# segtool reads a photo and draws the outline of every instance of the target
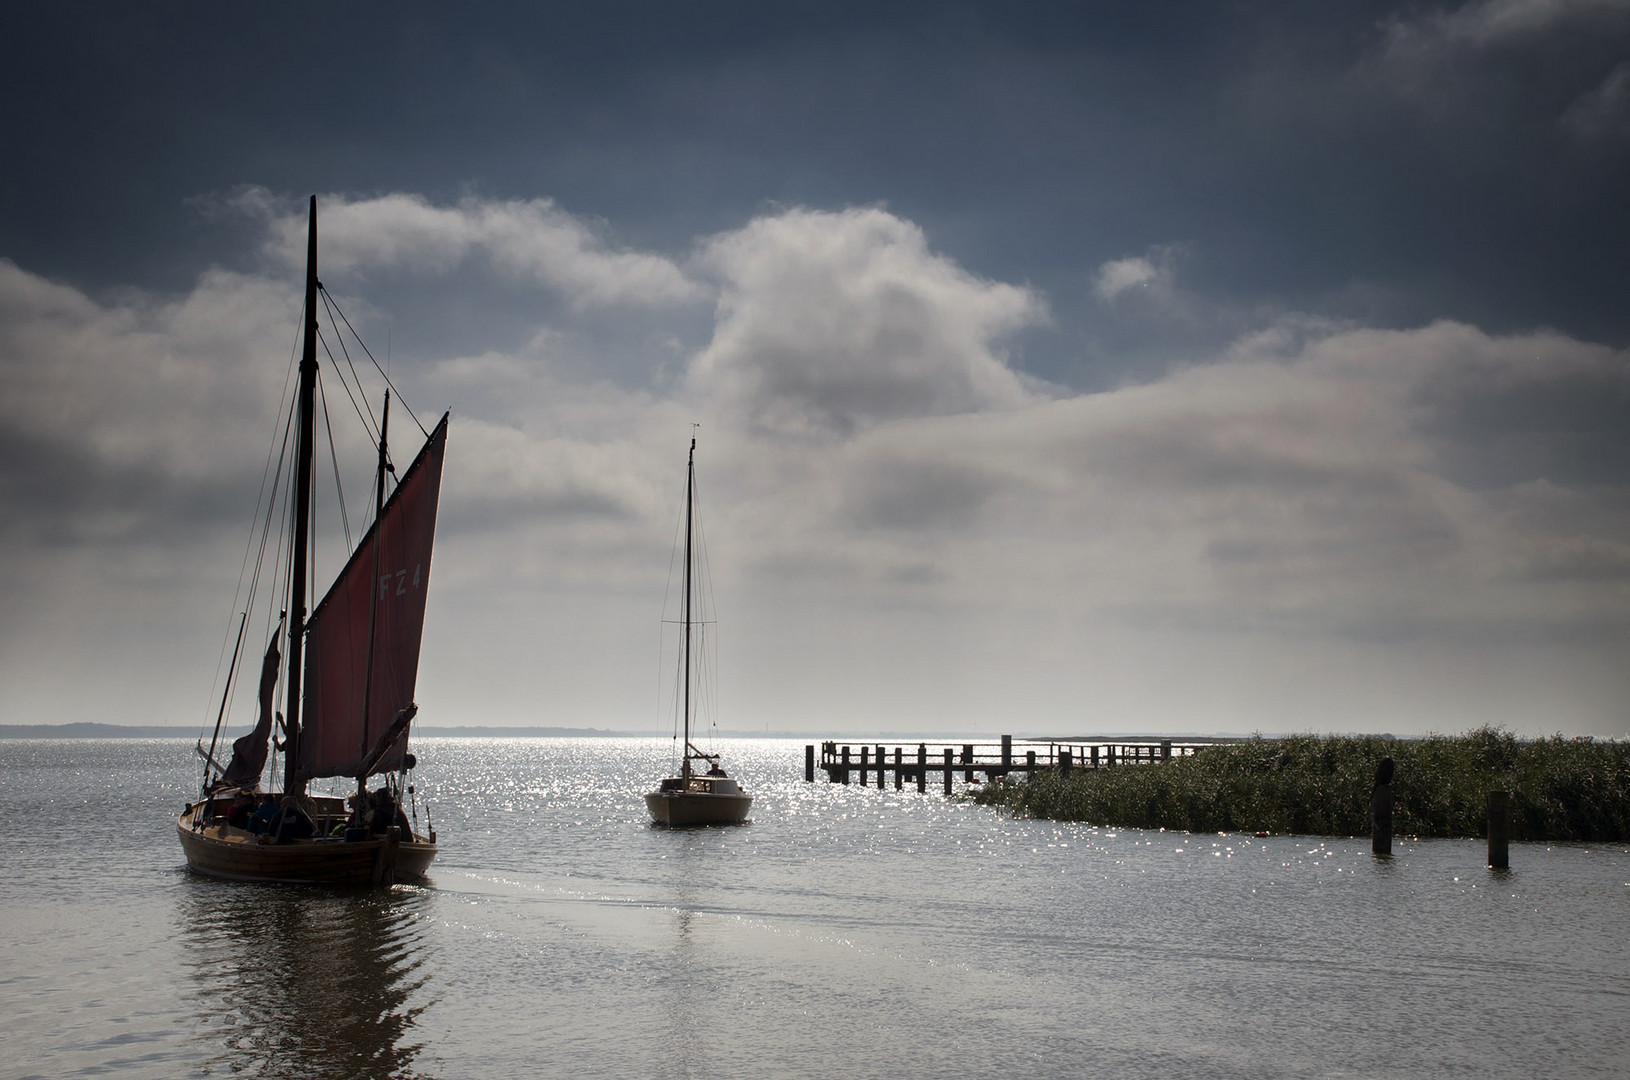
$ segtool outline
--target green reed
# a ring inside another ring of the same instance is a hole
[[[1221,744],[1166,762],[1099,769],[1041,770],[1026,779],[1016,775],[996,780],[972,796],[975,802],[1003,807],[1023,816],[1118,826],[1212,832],[1256,831],[1353,836],[1370,833],[1369,806],[1378,761],[1393,758],[1394,833],[1401,836],[1440,837],[1482,836],[1486,831],[1485,793],[1495,789],[1510,791],[1513,840],[1616,841],[1630,840],[1630,743],[1558,736],[1529,742],[1497,728],[1486,727],[1461,735],[1409,739],[1301,735]]]

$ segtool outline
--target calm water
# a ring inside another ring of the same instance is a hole
[[[195,780],[188,743],[166,740],[0,742],[0,1017],[0,1077],[873,1077],[912,1075],[1175,1077],[1626,1076],[1630,1044],[1630,850],[1621,847],[1514,845],[1510,874],[1486,870],[1479,841],[1401,842],[1391,863],[1375,862],[1365,841],[1171,834],[1022,822],[932,794],[802,783],[802,741],[722,742],[727,762],[758,799],[750,826],[675,833],[647,827],[640,795],[670,763],[667,740],[421,740],[419,778],[444,845],[430,886],[352,893],[214,882],[187,874],[172,823]]]

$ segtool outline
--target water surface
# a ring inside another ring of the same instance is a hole
[[[427,886],[351,892],[209,881],[186,872],[172,822],[196,782],[188,743],[172,740],[0,741],[0,827],[5,834],[0,947],[1,1075],[171,1077],[806,1077],[960,1073],[1030,1077],[1621,1076],[1630,1054],[1630,851],[1621,846],[1513,845],[1510,873],[1487,870],[1479,840],[1397,842],[1393,860],[1374,860],[1366,840],[1173,834],[1020,820],[929,793],[802,782],[802,740],[722,741],[727,764],[757,798],[751,825],[671,832],[647,825],[641,795],[672,763],[666,739],[428,740],[418,742],[418,783],[444,847]]]

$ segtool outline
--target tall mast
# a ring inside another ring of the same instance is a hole
[[[381,420],[376,481],[376,501],[373,534],[373,582],[379,581],[380,545],[386,472],[389,468],[388,451],[388,421],[390,392],[386,389]],[[380,601],[375,588],[370,586],[368,649],[364,676],[363,715],[360,736],[359,760],[366,760],[371,748],[369,744],[369,719],[371,715],[371,697],[376,643],[377,617]],[[358,777],[358,793],[366,792],[366,771]]]
[[[684,655],[684,757],[682,775],[689,776],[691,745],[689,736],[691,715],[690,693],[691,689],[692,585],[692,535],[694,492],[694,455],[696,440],[692,437],[687,468],[685,551],[683,591]]]
[[[298,793],[305,785],[294,780],[299,752],[303,642],[306,618],[306,601],[312,477],[314,400],[317,371],[317,218],[315,195],[310,197],[305,305],[304,343],[299,373],[298,404],[298,429],[294,507],[294,529],[290,579],[286,707],[285,793]]]

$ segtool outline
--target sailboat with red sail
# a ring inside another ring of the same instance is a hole
[[[290,424],[294,427],[290,493],[282,505],[288,528],[287,590],[265,590],[288,602],[274,619],[259,677],[255,729],[234,742],[230,761],[222,766],[215,755],[250,614],[246,605],[210,749],[197,748],[205,763],[201,795],[181,813],[176,826],[189,868],[203,875],[244,880],[376,884],[421,877],[439,851],[427,808],[421,830],[408,739],[417,708],[414,700],[448,423],[444,414],[387,495],[388,478],[395,473],[387,446],[389,394],[377,423],[377,466],[373,520],[324,596],[306,613],[310,578],[318,340],[317,215],[313,196],[309,214],[303,346]],[[269,744],[284,756],[281,791],[261,791]],[[318,794],[309,789],[313,780],[353,778],[355,794]],[[268,526],[278,509],[275,495],[266,508]]]

